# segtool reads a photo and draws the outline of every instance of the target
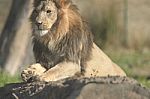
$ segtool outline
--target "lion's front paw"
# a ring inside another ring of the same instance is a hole
[[[32,79],[35,81],[47,82],[54,81],[50,79],[50,78],[43,75],[36,75],[38,76],[34,76]]]
[[[34,80],[34,77],[42,75],[46,70],[46,69],[39,64],[34,64],[30,66],[29,66],[27,69],[23,70],[21,74],[22,80],[27,82],[28,81],[31,79],[32,79],[32,76]]]
[[[33,77],[33,80],[36,81],[48,82],[60,80],[59,77],[57,80],[56,77],[52,74],[50,74],[46,72],[44,73],[41,75],[40,75]]]

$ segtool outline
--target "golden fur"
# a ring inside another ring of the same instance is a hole
[[[39,64],[37,67],[33,65],[23,71],[22,73],[22,77],[24,81],[27,81],[32,78],[44,81],[54,81],[73,76],[77,73],[79,73],[84,74],[82,75],[86,77],[105,76],[126,76],[126,74],[103,53],[93,42],[93,36],[86,22],[80,15],[77,8],[72,2],[71,0],[41,0],[40,2],[36,1],[34,5],[35,8],[33,12],[31,17],[31,21],[33,26],[33,41],[34,45],[33,49],[35,57],[37,63],[40,63],[41,67],[46,69],[40,74],[35,72],[39,72]],[[30,73],[31,74],[27,73],[32,71],[31,67],[35,67],[34,68],[34,74]]]

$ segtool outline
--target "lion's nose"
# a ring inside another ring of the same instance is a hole
[[[42,25],[42,19],[38,17],[36,19],[36,23],[38,26]]]
[[[42,25],[42,22],[40,21],[38,22],[37,23],[38,26]]]
[[[43,26],[42,25],[43,22],[39,21],[37,22],[36,23],[36,24],[38,28],[38,29],[42,29]]]

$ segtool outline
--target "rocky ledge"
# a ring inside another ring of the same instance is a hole
[[[126,77],[108,77],[88,78],[77,78],[73,77],[75,78],[70,78],[55,82],[45,83],[47,82],[33,82],[23,83],[25,82],[20,83],[10,84],[0,88],[0,99],[150,99],[150,89],[144,87],[136,81],[133,79]]]

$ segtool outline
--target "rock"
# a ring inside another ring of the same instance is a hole
[[[126,77],[110,77],[86,78],[77,78],[73,77],[75,78],[70,78],[55,82],[45,83],[47,82],[35,82],[23,83],[10,84],[0,88],[0,99],[150,99],[150,89],[143,87],[136,81],[130,78]]]

